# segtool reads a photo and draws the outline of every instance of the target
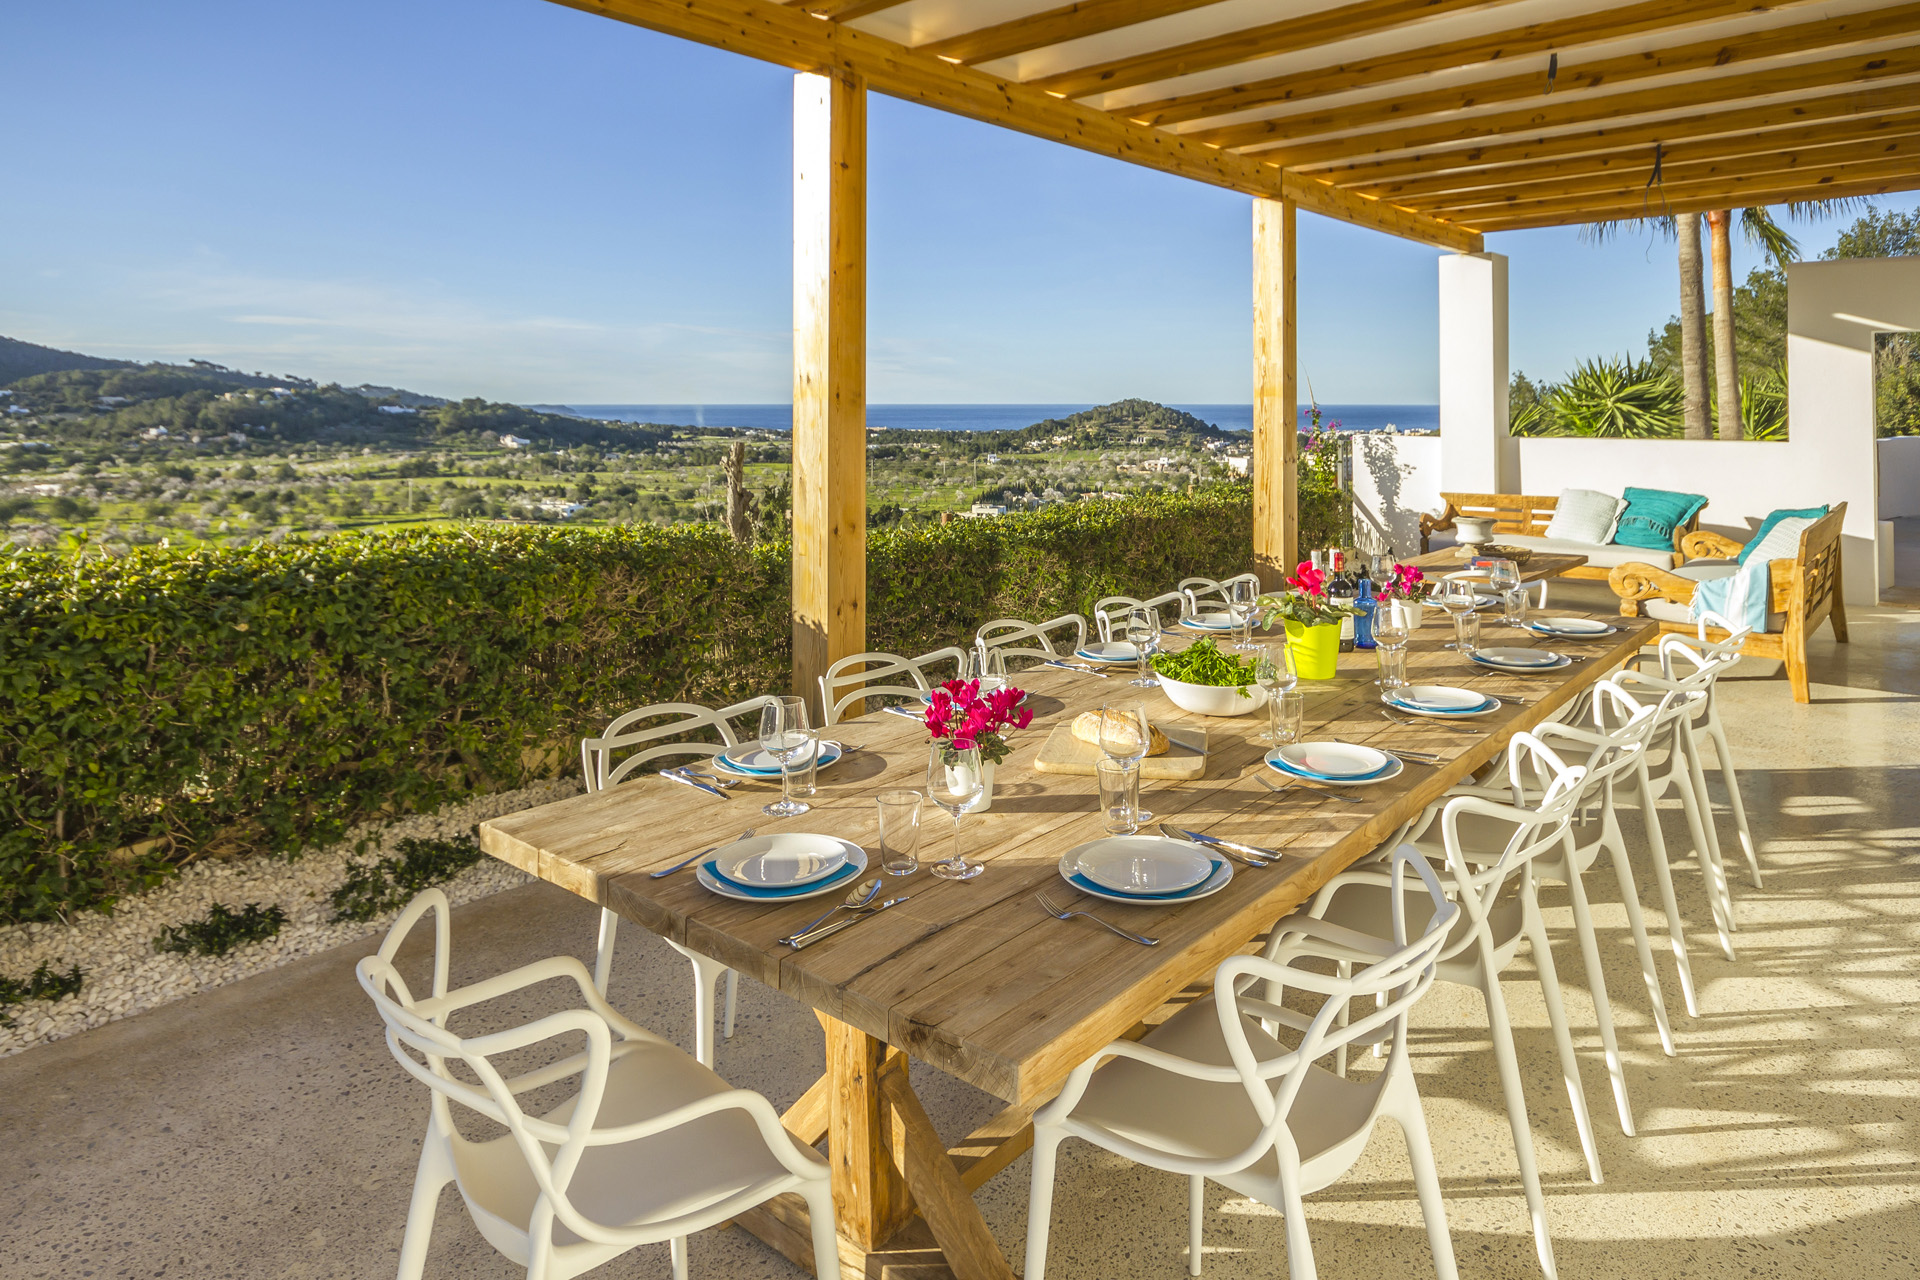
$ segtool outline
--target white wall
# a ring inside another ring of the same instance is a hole
[[[1421,512],[1439,512],[1445,501],[1440,497],[1442,466],[1441,437],[1366,433],[1353,436],[1352,474],[1358,521],[1381,528],[1397,554],[1408,556],[1419,553],[1418,517]]]
[[[1881,520],[1920,516],[1920,435],[1882,439],[1877,442],[1879,473],[1879,516]]]
[[[1508,492],[1511,484],[1508,439],[1508,261],[1504,254],[1462,253],[1439,257],[1439,409],[1444,466],[1453,490],[1471,492]]]

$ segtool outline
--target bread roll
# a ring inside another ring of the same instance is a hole
[[[1072,735],[1077,739],[1099,747],[1101,741],[1101,713],[1097,711],[1087,711],[1076,717],[1071,727]],[[1146,755],[1159,756],[1169,751],[1169,740],[1159,727],[1149,723],[1150,739]],[[1137,741],[1137,728],[1130,724],[1123,726],[1134,735],[1130,740]],[[1119,713],[1113,713],[1115,721],[1123,720]]]

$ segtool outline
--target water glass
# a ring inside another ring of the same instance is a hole
[[[761,746],[781,765],[782,798],[763,807],[763,813],[776,817],[790,817],[809,811],[810,806],[792,796],[792,767],[796,756],[813,744],[805,703],[800,697],[783,696],[771,698],[763,705],[759,738]]]
[[[979,799],[984,790],[984,760],[979,748],[958,748],[935,740],[931,745],[927,773],[927,796],[953,817],[952,854],[948,859],[933,863],[931,870],[936,877],[953,880],[968,880],[978,875],[983,868],[980,864],[968,862],[962,854],[961,820],[966,809]]]
[[[1506,590],[1503,597],[1504,602],[1505,620],[1508,626],[1516,628],[1524,628],[1527,623],[1530,591],[1524,585]]]
[[[1141,606],[1130,609],[1126,619],[1125,639],[1135,646],[1137,655],[1137,677],[1129,683],[1138,687],[1158,688],[1160,683],[1151,673],[1149,664],[1151,657],[1158,647],[1160,631],[1156,615],[1152,609]]]
[[[919,792],[911,790],[890,790],[879,794],[877,800],[881,854],[881,869],[888,875],[904,876],[913,874],[919,867],[917,853],[920,839],[922,798]]]
[[[816,793],[816,779],[820,748],[820,734],[817,729],[808,733],[809,744],[807,748],[797,754],[791,765],[782,767],[790,776],[791,795],[810,799]]]
[[[1295,688],[1281,691],[1275,696],[1271,718],[1273,745],[1277,746],[1290,744],[1300,741],[1303,729],[1305,692]]]
[[[1135,763],[1102,758],[1094,763],[1104,832],[1110,835],[1130,835],[1138,831],[1142,821],[1139,808],[1140,766]]]
[[[1454,613],[1455,637],[1454,648],[1463,656],[1469,655],[1478,649],[1480,636],[1480,615],[1475,612]]]
[[[1390,700],[1393,692],[1409,684],[1406,668],[1406,651],[1404,647],[1392,648],[1382,645],[1377,648],[1380,675],[1378,681],[1383,700]]]
[[[1241,637],[1237,647],[1245,652],[1256,648],[1251,635],[1257,589],[1257,584],[1246,576],[1234,579],[1230,585],[1230,604],[1234,615],[1238,621]]]
[[[1266,692],[1269,727],[1265,742],[1269,745],[1278,745],[1273,735],[1273,721],[1277,711],[1277,698],[1282,692],[1293,689],[1298,680],[1287,664],[1285,644],[1270,644],[1260,646],[1254,665],[1255,682]]]

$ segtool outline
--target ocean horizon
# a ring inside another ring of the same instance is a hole
[[[921,430],[964,431],[1018,430],[1046,420],[1062,418],[1098,406],[1079,404],[870,404],[867,408],[868,426]],[[531,407],[560,409],[583,417],[615,421],[687,427],[726,427],[791,431],[791,404],[770,404],[579,404]],[[1426,404],[1322,404],[1323,421],[1354,431],[1376,430],[1391,426],[1404,431],[1438,431],[1438,406]],[[1252,432],[1252,404],[1171,404],[1225,431]],[[1306,411],[1303,405],[1302,425],[1306,425]]]

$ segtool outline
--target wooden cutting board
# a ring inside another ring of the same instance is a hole
[[[1141,762],[1143,778],[1191,780],[1203,777],[1206,767],[1206,730],[1200,726],[1156,722],[1155,726],[1167,736],[1170,746],[1164,755],[1144,757]],[[1099,746],[1073,737],[1069,722],[1056,725],[1037,754],[1034,767],[1040,772],[1093,776],[1096,763],[1104,754]]]

